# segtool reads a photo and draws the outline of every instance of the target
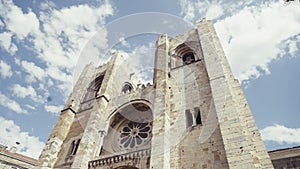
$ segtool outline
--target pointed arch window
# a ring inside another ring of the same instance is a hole
[[[73,140],[70,147],[68,155],[71,156],[75,155],[78,149],[80,141],[80,139],[76,140]]]
[[[86,101],[88,101],[95,98],[102,84],[103,78],[104,80],[104,75],[105,75],[104,73],[102,74],[96,78],[90,83],[88,88],[87,89],[86,93],[84,97],[83,102]]]
[[[174,52],[174,56],[175,56],[181,59],[181,64],[177,66],[192,64],[190,63],[192,63],[196,61],[195,55],[193,50],[185,43],[183,43],[179,45],[175,48]]]

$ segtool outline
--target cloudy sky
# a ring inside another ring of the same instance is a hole
[[[300,2],[294,2],[286,4],[282,1],[261,1],[255,0],[241,1],[218,0],[214,1],[160,0],[148,1],[144,0],[118,1],[71,0],[62,2],[57,0],[42,1],[0,0],[0,7],[0,133],[0,143],[12,147],[16,141],[21,143],[18,147],[20,153],[37,158],[55,123],[62,107],[72,89],[75,77],[74,73],[83,54],[90,54],[82,52],[92,37],[99,36],[99,41],[92,46],[98,49],[107,49],[110,45],[107,38],[113,29],[106,29],[104,25],[108,25],[125,16],[138,13],[151,12],[168,13],[181,19],[191,27],[195,25],[196,21],[204,17],[212,20],[235,75],[239,79],[268,150],[295,146],[300,144],[300,125],[299,121],[300,107],[300,58],[299,54],[300,40]],[[150,34],[127,37],[118,36],[119,43],[112,48],[124,50],[127,54],[128,59],[138,58],[150,63],[153,57],[155,40],[158,35]],[[140,22],[131,24],[132,31],[138,25],[146,24],[148,20],[144,19]],[[107,61],[107,56],[100,56],[99,51],[92,54],[99,54],[98,61],[103,62]]]

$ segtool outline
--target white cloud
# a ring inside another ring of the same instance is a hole
[[[269,126],[261,130],[260,130],[262,137],[263,140],[266,141],[272,141],[281,144],[285,144],[283,143],[290,144],[300,144],[300,128],[289,128],[282,125],[274,124],[276,125],[270,126]]]
[[[41,10],[46,10],[56,7],[55,3],[54,3],[51,1],[44,1],[46,2],[42,2],[40,5]]]
[[[195,1],[179,0],[181,8],[181,14],[186,21],[194,23],[198,20],[204,17],[214,20],[216,22],[214,25],[234,73],[237,78],[241,81],[259,77],[261,75],[270,73],[268,69],[268,64],[274,59],[288,53],[281,47],[282,43],[286,43],[286,49],[290,55],[294,56],[298,49],[297,46],[300,40],[292,37],[299,34],[300,20],[300,9],[299,5],[284,5],[283,1],[270,1],[262,3],[262,2],[252,0],[248,1],[226,1],[222,0],[204,1]]]
[[[145,84],[149,82],[152,82],[153,71],[154,65],[155,47],[154,43],[150,42],[149,44],[145,45],[136,46],[131,52],[127,53],[123,51],[121,51],[122,54],[126,60],[126,61],[132,69],[133,72],[135,72],[135,76],[142,81],[140,82],[144,84]]]
[[[269,72],[268,65],[272,60],[277,58],[282,51],[280,48],[281,43],[290,38],[298,34],[299,34],[300,20],[300,10],[299,6],[283,6],[282,3],[275,2],[266,5],[246,7],[242,10],[234,15],[226,18],[215,23],[215,27],[230,63],[234,73],[241,81],[259,77],[261,75]],[[291,46],[291,50],[295,50],[295,47]]]
[[[21,63],[20,59],[16,58],[14,58],[14,62],[18,65],[19,65],[20,67]]]
[[[15,142],[21,143],[17,146],[18,150],[17,152],[37,159],[40,153],[44,146],[44,143],[40,141],[38,137],[32,136],[27,132],[21,131],[20,127],[17,125],[11,120],[7,120],[0,116],[0,125],[1,123],[0,131],[1,135],[0,136],[0,142],[5,143],[9,148],[16,145]]]
[[[183,15],[185,21],[189,22],[190,23],[194,21],[195,15],[195,9],[194,5],[196,5],[192,2],[187,0],[180,0],[179,3],[180,1],[181,11],[181,15]]]
[[[33,13],[30,8],[27,13],[23,13],[22,9],[15,5],[14,5],[13,1],[9,0],[5,1],[1,1],[0,6],[0,14],[2,17],[7,29],[15,34],[18,38],[22,40],[30,34],[34,34],[38,32],[39,32],[39,21],[34,13]]]
[[[21,65],[28,74],[39,80],[43,80],[43,77],[44,79],[47,75],[44,70],[45,69],[43,69],[35,64],[36,63],[30,62],[23,60],[22,62],[21,60]]]
[[[88,41],[96,32],[100,30],[105,23],[106,17],[113,15],[114,10],[111,4],[107,1],[103,2],[103,4],[90,6],[85,4],[79,5],[74,5],[66,7],[57,10],[53,3],[42,3],[41,5],[43,8],[37,16],[30,8],[23,12],[21,8],[15,5],[12,0],[2,2],[0,2],[0,14],[3,18],[3,22],[2,27],[7,30],[8,34],[3,34],[5,42],[3,42],[2,47],[11,51],[11,54],[17,50],[11,42],[12,38],[21,44],[27,40],[30,42],[30,46],[26,46],[28,50],[32,50],[34,57],[38,58],[37,62],[22,61],[18,59],[15,60],[18,65],[23,67],[28,74],[25,75],[25,81],[29,83],[42,83],[51,85],[51,81],[47,80],[46,77],[50,77],[53,82],[60,84],[64,83],[68,86],[61,87],[58,89],[72,89],[72,73],[82,49]],[[107,47],[106,31],[102,31],[101,38],[99,38],[95,47],[103,48]],[[65,93],[65,96],[69,94],[70,90],[60,90]]]
[[[42,98],[42,97],[37,94],[35,89],[31,86],[24,87],[18,84],[16,84],[12,87],[13,95],[18,97],[21,98],[29,97],[29,98],[38,103],[42,103],[44,102]]]
[[[194,16],[195,14],[195,20],[198,20],[205,17],[206,19],[215,20],[216,20],[224,16],[233,15],[242,10],[245,6],[256,5],[262,2],[256,2],[256,4],[254,0],[244,1],[233,1],[217,0],[207,1],[209,0],[204,1],[196,0],[198,1],[190,2],[195,9]],[[182,14],[184,14],[184,11],[182,11]],[[184,0],[179,0],[182,1],[186,1]]]
[[[105,18],[113,14],[113,8],[109,3],[105,2],[104,4],[93,7],[86,5],[71,6],[57,10],[52,7],[53,5],[48,6],[47,12],[41,12],[40,15],[41,26],[44,30],[33,39],[34,50],[37,54],[37,57],[41,59],[47,66],[44,70],[46,74],[59,84],[57,87],[61,90],[66,97],[72,91],[72,84],[73,80],[72,71],[74,71],[78,57],[92,57],[90,54],[98,54],[97,57],[102,53],[94,50],[95,47],[103,49],[107,47],[106,31],[102,31],[98,32],[102,27],[105,22]],[[84,50],[89,52],[82,55],[82,50],[91,37],[95,35],[96,31],[99,37],[93,46],[92,50]],[[88,60],[87,58],[83,60]]]
[[[45,105],[45,107],[44,107],[46,111],[52,113],[52,114],[57,116],[58,115],[59,115],[62,108],[61,106],[49,105]]]
[[[53,86],[54,83],[53,82],[51,79],[48,79],[47,86],[49,87]]]
[[[33,40],[34,44],[34,48],[37,53],[39,58],[45,61],[48,65],[71,69],[75,66],[77,58],[79,57],[81,50],[87,42],[101,27],[105,22],[105,18],[113,14],[113,9],[111,5],[107,3],[97,7],[91,7],[87,5],[83,5],[73,6],[65,8],[59,10],[53,9],[48,12],[41,12],[40,19],[42,23],[43,32],[40,34]],[[106,40],[104,35],[97,43],[101,48],[106,47]]]
[[[26,83],[33,83],[37,82],[36,78],[31,74],[29,74],[24,77]]]
[[[122,45],[126,47],[130,47],[130,44],[126,41],[124,37],[120,37],[119,40]]]
[[[11,71],[11,66],[7,64],[7,63],[1,60],[0,61],[0,74],[2,78],[8,78],[12,76],[13,74],[12,69]]]
[[[235,6],[235,5],[230,2],[228,3],[229,2],[224,3],[223,1],[193,1],[183,0],[179,0],[180,5],[181,9],[181,16],[182,14],[184,20],[190,23],[195,23],[195,21],[205,17],[207,19],[208,19],[212,20],[217,19],[225,14],[225,10],[234,10]]]
[[[58,67],[49,67],[45,70],[47,74],[51,77],[56,80],[62,81],[69,82],[72,80],[72,76],[69,74],[67,74],[59,69]]]
[[[17,113],[22,114],[28,114],[28,112],[24,109],[21,108],[21,107],[16,101],[12,100],[0,92],[0,105],[3,105],[1,106],[6,107],[12,110]]]
[[[288,44],[289,49],[288,47],[289,51],[289,53],[293,56],[295,56],[297,49],[298,51],[297,42],[295,41],[289,41]]]
[[[13,94],[18,97],[20,98],[24,98],[28,96],[34,96],[34,97],[36,96],[36,92],[34,88],[32,86],[28,86],[27,88],[22,86],[18,84],[15,84],[12,88]]]
[[[290,54],[292,57],[296,57],[296,55],[297,57],[296,52],[299,50],[297,44],[298,43],[300,42],[300,33],[299,35],[293,38],[287,39],[289,40],[284,41],[281,43],[283,47],[281,48],[284,49],[285,49],[286,53]]]
[[[16,45],[13,43],[12,42],[12,33],[6,32],[2,32],[4,33],[0,33],[0,46],[5,50],[11,55],[15,54],[18,49]]]
[[[36,110],[34,109],[36,108],[28,104],[25,105],[25,106],[30,109],[32,110]]]
[[[219,18],[224,13],[223,9],[220,4],[213,4],[209,5],[209,6],[207,10],[206,17],[206,18],[211,20]]]

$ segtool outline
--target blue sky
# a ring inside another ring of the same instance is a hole
[[[37,158],[47,139],[63,105],[71,91],[74,80],[73,73],[77,67],[78,60],[86,43],[97,32],[104,36],[101,40],[97,42],[97,46],[104,49],[108,46],[106,38],[110,30],[104,29],[102,25],[106,25],[120,18],[131,14],[147,12],[158,12],[171,14],[180,18],[187,23],[190,27],[194,27],[196,21],[204,17],[212,20],[235,76],[239,79],[268,150],[294,146],[300,144],[300,125],[299,121],[300,105],[300,58],[299,54],[300,40],[300,3],[294,2],[288,5],[280,1],[263,1],[251,0],[246,2],[222,0],[218,1],[189,1],[185,0],[147,1],[136,0],[130,1],[85,1],[81,0],[59,1],[16,1],[9,0],[0,2],[0,125],[0,143],[11,146],[17,141],[21,143],[18,148],[21,153]],[[143,34],[124,39],[120,38],[120,43],[113,48],[125,50],[129,59],[140,60],[134,63],[137,71],[141,63],[150,64],[154,54],[154,41],[158,35],[155,34]],[[102,57],[99,62],[104,62],[107,58]]]

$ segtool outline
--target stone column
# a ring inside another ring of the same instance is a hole
[[[150,168],[161,169],[166,168],[170,168],[170,159],[169,126],[170,128],[169,119],[169,111],[170,113],[168,102],[169,104],[168,82],[168,75],[169,69],[168,64],[169,60],[168,52],[169,44],[167,35],[161,35],[157,42],[155,61],[154,79],[155,97],[153,115],[152,143],[151,157]]]

